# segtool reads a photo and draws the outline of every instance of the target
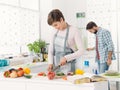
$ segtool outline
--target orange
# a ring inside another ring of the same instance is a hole
[[[26,74],[30,74],[31,71],[30,68],[26,67],[24,68],[23,69],[24,73]]]

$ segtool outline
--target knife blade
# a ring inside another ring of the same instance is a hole
[[[53,71],[57,70],[60,66],[60,65],[56,66],[52,71]]]

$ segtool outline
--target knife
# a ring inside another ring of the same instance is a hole
[[[59,65],[57,66],[52,70],[53,72],[59,68],[61,66]]]
[[[60,64],[57,66],[52,70],[53,72],[59,68],[60,68],[61,65]],[[66,64],[70,62],[72,62],[70,61],[68,62],[66,62]]]

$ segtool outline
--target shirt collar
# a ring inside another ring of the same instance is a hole
[[[97,36],[102,29],[100,26],[96,34]]]

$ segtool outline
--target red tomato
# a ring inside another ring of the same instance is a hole
[[[39,75],[37,76],[45,76],[47,75],[43,72],[41,72],[37,74]]]
[[[50,80],[54,79],[55,75],[55,73],[53,72],[48,72],[48,76],[47,74],[49,80]]]

